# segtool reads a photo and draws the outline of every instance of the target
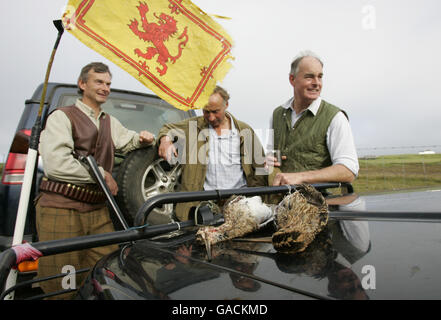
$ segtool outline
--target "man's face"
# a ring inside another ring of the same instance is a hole
[[[111,77],[109,73],[97,73],[92,70],[88,71],[88,77],[86,83],[79,79],[78,85],[83,91],[83,102],[91,106],[99,106],[106,102],[107,98],[110,93]]]
[[[306,57],[301,60],[299,66],[299,70],[296,76],[290,75],[290,82],[294,88],[295,99],[298,99],[302,102],[309,105],[313,101],[319,97],[321,92],[322,87],[322,83],[323,71],[321,63],[315,58],[311,57]]]
[[[218,93],[214,93],[216,94],[211,95],[207,104],[203,109],[203,115],[206,121],[214,128],[219,127],[223,122],[225,118],[225,113],[228,105]]]

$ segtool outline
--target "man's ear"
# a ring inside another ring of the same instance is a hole
[[[290,82],[293,87],[294,85],[295,76],[291,74],[289,74],[289,82]]]
[[[80,79],[79,78],[77,85],[78,83],[78,87],[82,90],[84,91],[85,83],[86,82],[84,82]]]

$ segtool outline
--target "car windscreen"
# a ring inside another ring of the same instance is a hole
[[[129,97],[119,93],[112,93],[106,102],[101,106],[104,111],[118,119],[126,128],[136,131],[147,130],[155,134],[157,134],[162,126],[166,123],[175,122],[185,119],[189,116],[187,112],[175,108],[164,101],[157,98],[149,97],[136,97],[132,95]],[[65,94],[60,97],[59,106],[73,105],[78,97],[76,94]]]

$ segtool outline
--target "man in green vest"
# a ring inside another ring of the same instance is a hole
[[[327,102],[320,97],[322,86],[323,64],[319,57],[312,52],[308,51],[300,54],[292,61],[289,80],[294,92],[294,97],[290,99],[283,105],[274,110],[270,125],[274,132],[274,145],[268,145],[268,149],[280,150],[281,156],[281,163],[274,157],[267,157],[267,165],[274,165],[275,169],[269,177],[269,184],[276,185],[328,182],[351,182],[356,178],[359,168],[358,159],[351,129],[345,112],[337,107]]]

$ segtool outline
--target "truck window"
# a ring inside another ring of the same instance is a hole
[[[175,108],[161,99],[148,97],[132,98],[125,98],[123,94],[115,93],[116,94],[111,93],[106,103],[102,105],[103,110],[107,113],[117,118],[125,127],[138,132],[142,130],[148,130],[153,133],[157,134],[162,126],[166,123],[175,122],[182,120],[188,117],[188,113],[184,111]],[[66,94],[61,96],[58,106],[66,106],[74,104],[78,96],[74,94]]]

